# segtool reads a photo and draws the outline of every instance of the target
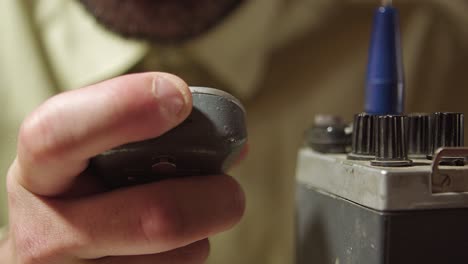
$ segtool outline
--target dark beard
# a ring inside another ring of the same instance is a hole
[[[126,37],[142,39],[160,42],[178,42],[185,41],[201,34],[207,31],[213,27],[234,10],[244,0],[79,0],[94,17],[102,24],[109,29],[117,33]]]

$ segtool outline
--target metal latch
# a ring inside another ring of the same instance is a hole
[[[464,161],[468,155],[468,147],[447,147],[445,148],[439,148],[435,153],[432,164],[431,183],[432,193],[463,192],[468,192],[468,167],[464,165]],[[448,161],[462,166],[441,166],[441,162],[445,162]]]

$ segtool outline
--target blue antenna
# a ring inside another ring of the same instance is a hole
[[[401,114],[404,110],[404,85],[403,68],[401,54],[401,49],[398,11],[391,4],[392,1],[386,0],[375,12],[374,21],[369,51],[366,87],[365,113],[382,115],[389,114]]]

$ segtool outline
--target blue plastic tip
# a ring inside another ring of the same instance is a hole
[[[370,114],[376,114],[380,115],[389,114],[401,114],[404,110],[404,85],[403,68],[401,56],[401,49],[398,11],[394,8],[390,6],[380,6],[375,13],[374,22],[369,52],[366,87],[365,111]]]

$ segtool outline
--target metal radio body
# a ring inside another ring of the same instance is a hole
[[[326,154],[315,151],[308,147],[299,150],[297,169],[297,217],[296,264],[410,264],[420,263],[429,264],[468,263],[468,166],[439,166],[439,162],[446,157],[467,157],[468,148],[450,148],[442,149],[434,155],[433,161],[425,159],[413,159],[413,165],[404,167],[382,167],[372,165],[370,161],[362,160],[348,160],[346,154]]]
[[[364,112],[356,115],[352,127],[348,127],[338,116],[316,116],[315,124],[306,134],[307,146],[299,150],[297,169],[297,253],[296,264],[431,264],[468,263],[468,167],[466,161],[468,149],[464,147],[464,113],[440,112],[429,114],[416,113],[404,114],[404,78],[401,52],[398,10],[392,6],[392,1],[384,0],[375,12],[369,51],[366,81]]]

